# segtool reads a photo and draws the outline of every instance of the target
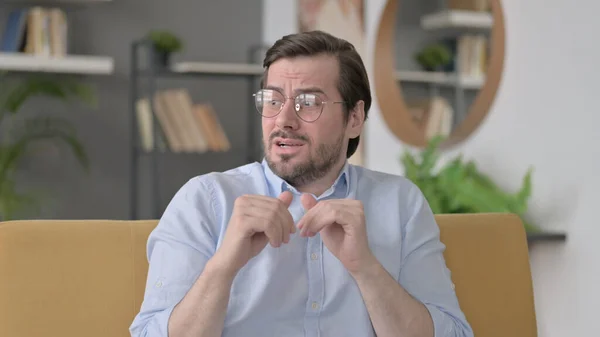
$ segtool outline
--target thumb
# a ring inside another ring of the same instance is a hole
[[[317,203],[317,201],[312,195],[305,193],[301,195],[301,202],[306,211],[307,210],[308,210],[315,206]]]
[[[283,191],[278,197],[279,201],[280,200],[288,207],[290,206],[293,199],[293,194],[289,191]]]

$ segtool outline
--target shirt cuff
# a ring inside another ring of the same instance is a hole
[[[425,306],[428,310],[432,319],[434,328],[434,337],[442,337],[453,336],[455,335],[452,330],[453,328],[453,324],[452,319],[449,318],[447,314],[446,314],[440,310],[435,306],[431,304],[425,304]]]
[[[161,311],[156,313],[151,319],[148,324],[147,328],[145,332],[142,336],[161,336],[168,337],[168,323],[173,310],[174,310],[175,305],[168,307]]]

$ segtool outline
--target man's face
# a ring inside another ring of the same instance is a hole
[[[337,59],[331,56],[317,56],[315,57],[301,57],[290,59],[281,59],[275,62],[269,68],[264,88],[276,90],[275,95],[280,98],[284,98],[284,104],[277,117],[262,117],[263,140],[266,160],[271,168],[276,174],[296,187],[300,187],[325,176],[345,160],[348,139],[355,137],[360,133],[362,121],[352,110],[347,122],[345,116],[345,104],[335,103],[343,100],[337,88],[338,74],[339,73]],[[316,107],[314,100],[330,103],[322,103],[322,111],[318,119],[308,122],[303,114]],[[294,98],[300,94],[305,94],[306,101],[300,105],[302,119],[296,114]]]

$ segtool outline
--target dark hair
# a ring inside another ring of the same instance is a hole
[[[349,42],[322,31],[315,30],[301,33],[287,35],[278,40],[267,51],[263,63],[265,70],[261,84],[261,88],[265,83],[266,75],[271,64],[280,59],[301,56],[313,56],[324,54],[336,56],[339,64],[339,75],[337,87],[342,99],[346,102],[345,115],[347,121],[349,113],[356,105],[359,100],[364,100],[365,121],[371,105],[372,100],[367,72],[360,56],[353,45]],[[349,140],[346,158],[351,157],[355,152],[359,144],[360,136]]]

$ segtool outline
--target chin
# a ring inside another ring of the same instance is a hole
[[[301,158],[303,157],[299,155],[278,154],[274,153],[270,153],[268,157],[269,160],[273,163],[279,165],[277,166],[285,167],[294,166],[300,164],[306,160]]]
[[[276,170],[282,173],[290,172],[301,166],[308,161],[304,156],[297,154],[292,155],[288,154],[282,154],[270,152],[267,156],[267,160],[274,168]]]

